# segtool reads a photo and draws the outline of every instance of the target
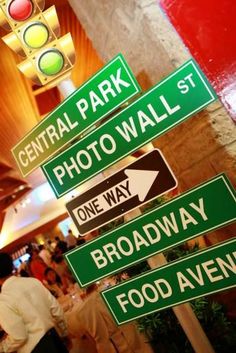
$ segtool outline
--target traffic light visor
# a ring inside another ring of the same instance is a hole
[[[0,0],[0,26],[7,30],[14,30],[21,26],[29,20],[38,14],[40,14],[43,9],[45,5],[45,0],[8,0],[4,1]]]

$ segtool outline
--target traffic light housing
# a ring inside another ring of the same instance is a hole
[[[7,30],[13,30],[25,23],[32,17],[41,12],[44,8],[45,4],[45,0],[13,0],[9,1],[5,0],[0,0],[0,26]]]
[[[13,50],[20,55],[27,58],[17,66],[22,73],[39,85],[49,84],[51,86],[55,85],[63,79],[69,76],[75,60],[74,48],[71,36],[68,34],[60,38],[60,27],[55,7],[53,6],[43,12],[45,0],[20,0],[0,1],[0,25],[6,29],[13,31],[2,38],[4,42]]]

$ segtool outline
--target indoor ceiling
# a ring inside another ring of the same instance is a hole
[[[18,170],[11,153],[12,147],[30,130],[37,124],[42,117],[41,111],[50,112],[53,108],[60,100],[60,96],[56,99],[55,93],[47,94],[48,99],[43,99],[43,107],[38,104],[33,88],[33,84],[24,77],[18,70],[16,64],[24,59],[19,57],[5,45],[3,41],[0,41],[0,109],[1,114],[0,121],[0,212],[4,212],[8,206],[20,199],[26,192],[38,186],[46,181],[42,173],[39,169],[24,179],[23,179]],[[91,44],[84,31],[66,0],[58,0],[56,1],[46,0],[46,9],[55,3],[61,27],[61,35],[71,32],[76,50],[76,62],[72,72],[72,78],[76,87],[80,85],[97,71],[103,64]],[[7,34],[2,28],[0,32],[1,37]],[[40,91],[48,90],[46,88]],[[0,220],[1,224],[1,213]]]

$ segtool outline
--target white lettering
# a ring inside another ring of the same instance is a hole
[[[103,151],[107,154],[111,154],[115,152],[116,150],[116,143],[113,137],[112,136],[108,134],[103,134],[105,135],[102,135],[99,142]],[[105,141],[107,141],[106,143],[106,147],[105,145]],[[108,145],[107,143],[108,141]],[[110,143],[110,147],[109,145]]]
[[[76,104],[77,108],[78,108],[81,115],[84,120],[88,119],[87,118],[86,114],[85,113],[88,109],[89,106],[88,105],[87,101],[83,98],[79,100]]]
[[[120,68],[117,70],[116,77],[112,74],[110,77],[118,93],[121,93],[121,89],[120,86],[129,87],[130,85],[131,84],[127,82],[120,78],[121,74],[121,68]]]
[[[96,112],[97,108],[97,106],[104,106],[104,102],[97,96],[95,92],[92,91],[91,90],[89,94],[92,106],[92,107],[93,112]]]
[[[194,203],[190,203],[190,206],[194,209],[201,215],[203,220],[205,221],[209,219],[208,218],[204,210],[204,205],[203,198],[200,198],[199,201],[199,207],[195,204]]]
[[[208,260],[210,261],[207,261],[201,264],[206,273],[206,274],[208,277],[210,281],[211,282],[215,282],[223,279],[223,276],[221,275],[213,277],[212,273],[218,272],[218,269],[216,267],[210,268],[209,267],[209,266],[214,265],[214,261],[212,260]]]
[[[18,155],[18,157],[21,163],[24,167],[27,167],[29,164],[29,160],[26,158],[24,162],[23,157],[25,158],[25,154],[26,155],[24,151],[20,151]]]
[[[65,175],[65,168],[64,170],[63,166],[60,165],[56,166],[54,169],[53,167],[53,172],[60,185],[63,185],[63,181],[62,180]]]
[[[132,141],[131,140],[131,138],[130,134],[134,137],[136,138],[138,135],[135,124],[134,123],[133,117],[130,117],[129,120],[129,122],[123,121],[122,124],[122,128],[118,126],[115,127],[115,128],[124,139],[128,142]]]
[[[194,289],[195,287],[183,274],[183,273],[179,271],[178,273],[177,271],[177,277],[179,284],[181,292],[184,292],[185,291],[185,287],[190,287],[188,288]]]
[[[103,252],[99,249],[97,249],[93,251],[90,254],[92,257],[98,269],[100,269],[106,266],[108,262],[106,258],[104,257]]]
[[[162,96],[161,94],[160,99],[164,106],[167,111],[168,114],[171,115],[178,111],[179,109],[180,111],[180,105],[176,105],[175,107],[171,108],[163,95]]]
[[[199,223],[186,211],[183,207],[179,209],[181,219],[184,231],[185,230],[187,229],[187,225],[190,223],[195,224],[193,225],[197,225]]]
[[[98,85],[98,87],[106,103],[110,101],[109,100],[107,96],[108,96],[109,93],[110,95],[111,93],[112,97],[116,97],[116,94],[114,90],[112,89],[111,84],[108,80],[104,80],[103,82]]]

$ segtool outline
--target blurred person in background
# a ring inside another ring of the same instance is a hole
[[[53,241],[50,239],[48,239],[46,243],[46,247],[48,251],[52,254],[53,253],[55,248],[57,244],[53,239]]]
[[[29,251],[30,257],[28,264],[28,267],[29,273],[31,276],[36,278],[42,282],[45,279],[44,274],[45,270],[47,267],[46,263],[43,260],[39,255],[39,254],[38,250],[34,249],[30,249]]]
[[[39,245],[38,250],[39,248],[39,254],[38,254],[42,259],[49,268],[51,265],[51,255],[49,251],[49,250],[46,249],[44,245]]]
[[[77,239],[73,234],[71,228],[70,230],[69,228],[68,233],[65,239],[66,241],[68,250],[70,250],[74,248],[77,244]]]
[[[62,282],[63,288],[64,291],[68,291],[69,287],[71,287],[75,282],[75,281],[64,259],[62,255],[56,255],[52,257],[53,261],[52,266],[53,268],[60,277]]]
[[[17,270],[18,275],[22,277],[29,277],[29,273],[27,267],[28,267],[26,262],[22,262],[22,261],[23,260],[19,259],[20,264]]]
[[[55,270],[49,267],[45,270],[44,274],[45,278],[45,282],[44,283],[48,290],[57,298],[61,296],[65,293],[65,288],[63,292],[63,286],[62,281],[60,277],[56,272]]]
[[[57,301],[43,285],[42,283],[35,279],[18,277],[12,275],[13,267],[13,262],[11,256],[5,253],[0,253],[0,283],[1,287],[0,302],[0,325],[4,331],[5,335],[0,342],[0,352],[35,353],[68,353],[67,348],[55,329],[56,326],[60,332],[62,337],[66,337],[67,333],[67,328],[62,309]]]
[[[80,246],[84,244],[85,242],[86,244],[86,240],[81,236],[79,236],[77,240],[77,246]]]
[[[96,347],[97,353],[153,353],[151,346],[146,342],[147,340],[145,336],[139,332],[135,324],[131,323],[125,324],[120,327],[117,326],[115,322],[97,290],[96,284],[93,284],[86,289],[86,293],[83,304],[78,306],[67,318],[68,330],[71,335],[78,338],[83,338],[84,335],[90,337],[93,341]]]
[[[56,246],[54,250],[54,254],[59,255],[61,255],[65,253],[65,251],[66,253],[68,249],[67,247],[67,243],[59,238],[60,237],[55,237],[56,242]]]

